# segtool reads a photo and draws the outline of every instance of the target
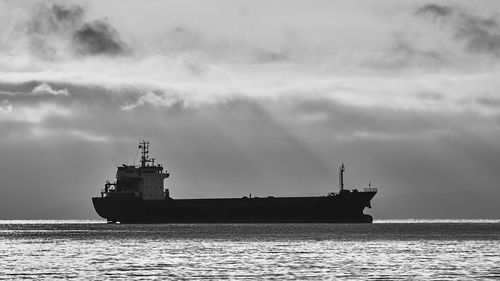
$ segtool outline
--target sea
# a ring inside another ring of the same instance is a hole
[[[5,220],[0,222],[0,280],[30,279],[45,280],[69,279],[80,280],[315,280],[500,280],[500,220],[377,220],[372,224],[161,224],[137,225],[107,224],[103,221],[19,221]]]

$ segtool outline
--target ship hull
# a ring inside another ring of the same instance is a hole
[[[338,194],[334,196],[316,197],[283,197],[200,199],[183,199],[145,200],[137,198],[130,198],[96,197],[92,198],[95,210],[98,214],[109,222],[132,223],[372,223],[372,217],[363,213],[364,207],[370,207],[370,201],[376,192],[350,192],[346,194]]]

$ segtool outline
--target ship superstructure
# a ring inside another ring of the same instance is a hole
[[[370,202],[377,192],[376,188],[369,187],[359,191],[355,189],[349,190],[344,187],[344,177],[345,167],[343,163],[339,170],[339,192],[332,192],[324,196],[306,197],[258,197],[244,196],[240,198],[182,199],[171,199],[169,190],[164,188],[164,180],[170,176],[159,163],[155,165],[155,159],[149,157],[150,142],[142,141],[139,146],[141,153],[140,166],[130,165],[123,165],[118,168],[116,175],[116,182],[106,182],[105,187],[101,192],[101,197],[92,198],[96,212],[111,223],[119,222],[124,223],[286,223],[369,223],[373,221],[372,216],[362,213],[366,207],[371,208]]]
[[[116,182],[106,182],[104,190],[101,191],[101,197],[105,197],[118,199],[125,198],[136,198],[147,201],[148,200],[160,200],[169,198],[169,194],[168,189],[164,189],[164,180],[170,176],[159,163],[155,165],[155,158],[149,158],[149,151],[150,143],[146,141],[142,141],[139,146],[141,150],[141,155],[140,166],[130,165],[123,164],[123,165],[117,168],[116,177]]]

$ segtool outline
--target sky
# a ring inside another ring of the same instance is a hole
[[[97,219],[90,198],[99,195],[107,179],[113,180],[118,165],[138,163],[137,146],[141,139],[151,140],[151,153],[172,175],[165,182],[173,198],[200,198],[258,196],[319,196],[338,190],[338,167],[345,162],[347,187],[362,189],[370,183],[379,190],[367,212],[377,219],[434,218],[500,218],[500,142],[500,1],[384,1],[229,0],[23,1],[1,0],[0,8],[0,219]]]

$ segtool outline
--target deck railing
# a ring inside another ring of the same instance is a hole
[[[365,188],[364,187],[363,192],[376,192],[379,190],[376,188]]]

